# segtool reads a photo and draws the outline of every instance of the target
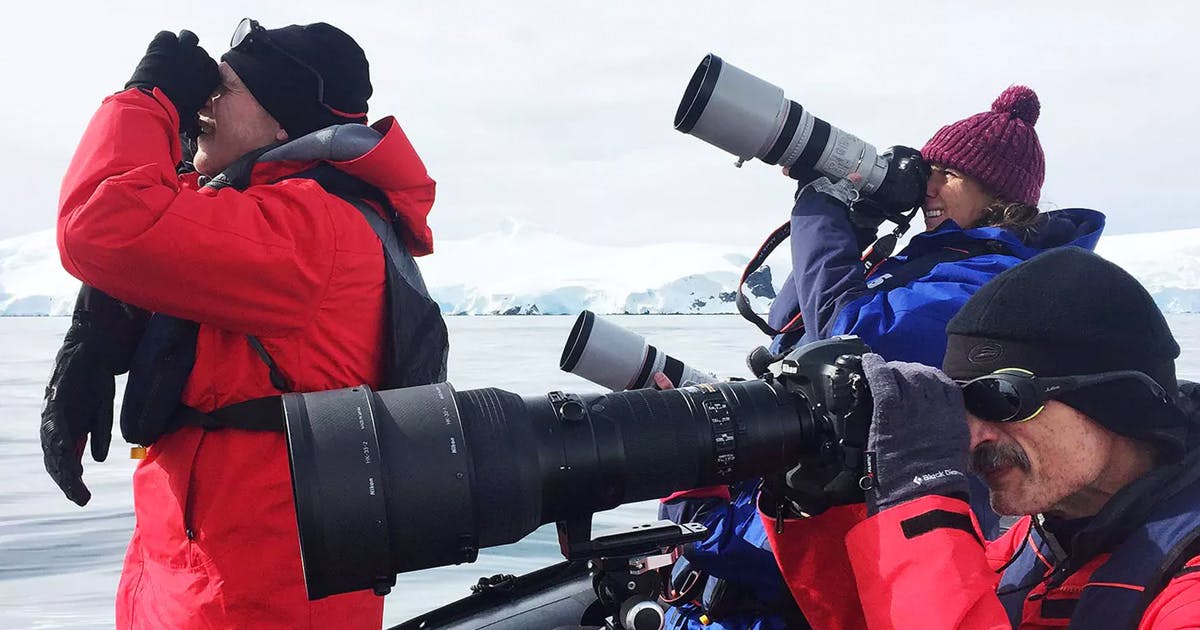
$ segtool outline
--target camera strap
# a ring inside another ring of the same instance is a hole
[[[747,264],[739,280],[735,293],[735,304],[742,317],[753,324],[766,334],[773,337],[782,334],[801,332],[805,328],[799,311],[779,330],[771,326],[755,312],[743,290],[749,278],[761,268],[767,259],[779,245],[790,237],[791,224],[789,220],[773,231],[767,238]],[[884,260],[891,256],[899,238],[908,228],[907,221],[890,233],[876,240],[862,255],[864,265],[868,271]]]
[[[867,274],[885,260],[889,258],[893,252],[898,241],[898,237],[893,233],[889,233],[875,241],[863,254],[863,261]]]
[[[190,407],[180,405],[171,416],[168,433],[186,426],[202,427],[208,430],[217,430],[223,428],[233,428],[252,431],[284,432],[286,428],[280,394],[243,401],[204,413]]]
[[[794,332],[804,329],[799,313],[780,330],[774,329],[754,311],[743,291],[745,285],[749,277],[760,269],[765,261],[776,248],[790,236],[791,226],[790,220],[773,231],[767,238],[747,264],[740,279],[735,291],[735,304],[740,314],[748,321],[754,324],[767,335],[774,336],[788,332]]]
[[[901,236],[907,231],[909,225],[906,220],[889,233],[879,238],[863,252],[862,259],[868,280],[867,287],[875,291],[884,291],[906,284],[927,274],[938,264],[991,254],[1012,255],[1011,249],[1003,241],[992,239],[968,239],[954,247],[944,247],[907,261],[902,265],[878,277],[873,277],[884,261],[890,258]],[[790,236],[791,226],[789,220],[771,233],[746,265],[735,292],[735,303],[740,314],[766,334],[773,337],[781,334],[802,333],[804,329],[801,313],[797,312],[781,329],[775,329],[755,313],[743,290],[749,278],[760,269],[765,261],[778,246]]]

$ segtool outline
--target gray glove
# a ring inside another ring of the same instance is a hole
[[[861,362],[874,400],[874,409],[867,449],[868,474],[873,476],[873,486],[865,492],[869,514],[927,495],[943,495],[967,500],[969,491],[967,474],[970,438],[960,387],[938,370],[918,363],[886,362],[878,354],[865,354]]]
[[[852,182],[846,179],[840,179],[836,182],[832,182],[828,177],[821,177],[813,181],[808,185],[815,191],[824,194],[836,200],[849,207],[860,198],[860,194]]]

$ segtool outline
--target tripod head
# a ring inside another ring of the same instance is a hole
[[[679,546],[704,539],[708,533],[707,527],[698,523],[678,524],[665,520],[617,530],[590,538],[590,516],[580,521],[564,521],[558,523],[560,546],[568,560],[588,559],[596,600],[585,612],[579,626],[560,626],[554,630],[602,629],[607,630],[660,630],[665,623],[665,611],[657,600],[663,591],[663,580],[657,569],[673,564]]]

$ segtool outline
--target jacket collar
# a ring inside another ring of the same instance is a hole
[[[1077,532],[1068,546],[1071,551],[1055,568],[1055,580],[1060,581],[1077,570],[1097,555],[1111,551],[1150,518],[1155,508],[1185,489],[1200,482],[1200,451],[1193,438],[1189,444],[1190,449],[1181,459],[1155,468],[1132,482],[1115,494],[1081,531]],[[1196,425],[1200,425],[1200,384],[1181,381],[1178,403],[1191,426],[1191,435],[1197,435]]]
[[[1093,251],[1105,226],[1105,216],[1098,211],[1081,208],[1071,208],[1042,213],[1040,221],[1030,228],[1018,232],[1007,228],[987,227],[964,229],[952,220],[945,221],[932,231],[916,234],[902,253],[911,256],[960,243],[965,239],[978,240],[994,240],[1003,242],[1013,254],[1025,260],[1047,249],[1062,246],[1077,246]]]

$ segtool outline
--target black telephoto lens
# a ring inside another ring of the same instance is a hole
[[[397,573],[475,560],[478,549],[519,541],[542,524],[584,517],[622,504],[665,496],[677,490],[736,482],[787,469],[816,443],[817,425],[806,401],[772,380],[707,384],[665,391],[646,390],[584,395],[561,393],[524,397],[496,388],[457,391],[445,383],[379,392],[360,388],[283,396],[306,582],[310,599],[367,588],[385,593]]]

